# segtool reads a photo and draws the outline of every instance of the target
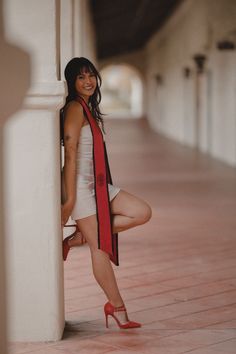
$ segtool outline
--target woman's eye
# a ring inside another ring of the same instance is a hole
[[[78,76],[78,79],[83,79],[83,76]]]

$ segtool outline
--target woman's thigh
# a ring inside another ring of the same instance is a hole
[[[111,202],[111,213],[116,215],[116,214],[138,219],[142,222],[147,221],[151,218],[152,212],[150,205],[140,198],[129,193],[121,189],[117,195],[116,195]],[[98,248],[97,223],[97,218],[96,214],[90,216],[80,219],[76,220],[79,229],[85,238],[90,248]]]
[[[152,210],[149,204],[140,198],[126,191],[121,189],[119,192],[111,202],[111,208],[112,214],[117,214],[135,218],[147,219],[148,220],[150,219],[152,214]]]

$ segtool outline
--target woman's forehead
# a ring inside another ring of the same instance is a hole
[[[81,74],[89,73],[93,73],[93,72],[92,68],[88,66],[85,66],[81,68],[80,71]]]

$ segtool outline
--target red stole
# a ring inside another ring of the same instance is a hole
[[[80,97],[76,99],[82,105],[90,126],[93,138],[93,163],[94,171],[95,193],[97,214],[98,236],[98,248],[109,254],[111,260],[115,265],[119,266],[118,251],[118,233],[112,233],[112,217],[109,196],[108,183],[113,185],[109,165],[105,142],[101,130],[96,121],[93,117],[86,102]]]

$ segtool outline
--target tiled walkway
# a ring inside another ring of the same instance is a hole
[[[178,354],[182,353],[199,354],[229,354],[236,353],[236,170],[191,149],[182,146],[151,132],[143,122],[136,123],[132,121],[112,122],[108,121],[107,126],[108,135],[106,139],[113,181],[122,188],[144,199],[153,207],[153,217],[148,223],[119,234],[120,267],[114,266],[121,292],[125,300],[131,319],[142,322],[142,328],[133,330],[119,330],[111,318],[109,322],[112,328],[106,329],[102,306],[107,300],[92,276],[89,250],[87,246],[72,250],[65,265],[66,311],[66,328],[63,340],[55,343],[12,343],[10,353],[19,354],[27,353],[42,354],[100,354],[104,353],[117,354]]]

